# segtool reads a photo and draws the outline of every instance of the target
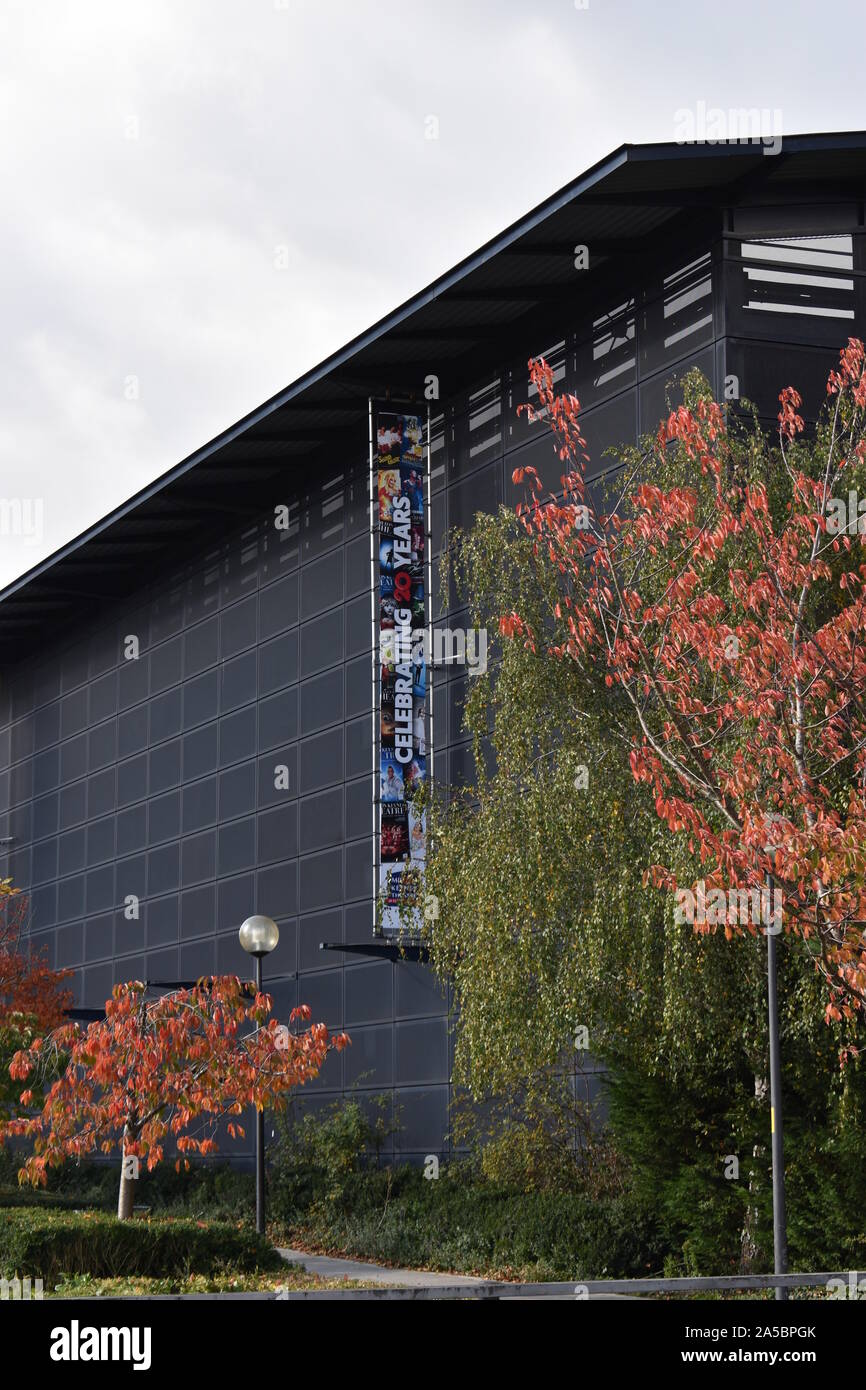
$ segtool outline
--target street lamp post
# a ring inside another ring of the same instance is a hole
[[[772,1180],[773,1212],[774,1271],[777,1275],[787,1273],[787,1244],[780,1049],[777,984],[777,961],[776,938],[781,925],[776,924],[774,905],[775,882],[772,873],[767,873],[768,903],[766,936],[767,942],[768,998]],[[776,1286],[775,1301],[787,1301],[788,1295],[786,1287]],[[768,840],[764,847],[767,853],[773,853],[778,846]],[[773,820],[777,817],[772,814],[769,819]]]
[[[279,938],[279,930],[277,924],[267,916],[255,915],[246,919],[239,930],[239,938],[242,948],[255,959],[255,980],[257,992],[262,992],[262,958],[276,948]],[[258,1234],[265,1235],[265,1159],[264,1110],[257,1110],[256,1119],[256,1227]]]

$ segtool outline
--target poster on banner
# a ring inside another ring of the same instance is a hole
[[[375,417],[375,456],[378,522],[379,763],[378,814],[379,922],[383,932],[392,933],[411,927],[421,929],[422,875],[426,852],[426,817],[414,807],[426,779],[427,675],[422,643],[426,628],[425,546],[426,538],[424,453],[424,427],[422,417],[379,407]]]

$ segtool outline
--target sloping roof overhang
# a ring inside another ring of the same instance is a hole
[[[785,137],[781,153],[768,157],[759,144],[687,145],[624,145],[567,185],[409,300],[0,591],[0,656],[20,655],[50,622],[56,630],[84,600],[119,597],[140,583],[142,570],[193,542],[206,523],[209,540],[257,517],[280,485],[345,454],[347,440],[364,447],[368,395],[423,393],[424,376],[435,371],[445,399],[478,380],[488,366],[526,348],[527,337],[543,333],[544,323],[562,323],[563,306],[594,293],[605,280],[622,274],[623,263],[656,256],[680,234],[703,223],[720,228],[719,210],[745,205],[862,203],[866,194],[866,132]],[[577,278],[572,267],[575,245],[591,246],[590,272]]]

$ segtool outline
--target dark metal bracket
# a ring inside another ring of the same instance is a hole
[[[353,954],[367,955],[374,958],[390,960],[394,962],[409,961],[425,963],[429,962],[429,949],[416,939],[394,941],[382,938],[360,943],[320,942],[319,949],[323,951],[337,951]]]

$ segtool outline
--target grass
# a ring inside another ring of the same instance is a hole
[[[51,1291],[45,1291],[45,1297],[58,1299],[69,1298],[134,1297],[161,1295],[185,1295],[211,1293],[277,1292],[285,1288],[288,1292],[375,1287],[359,1281],[320,1277],[286,1265],[284,1273],[265,1272],[249,1274],[233,1274],[229,1272],[214,1276],[190,1275],[183,1278],[126,1277],[96,1278],[90,1275],[65,1276]]]

